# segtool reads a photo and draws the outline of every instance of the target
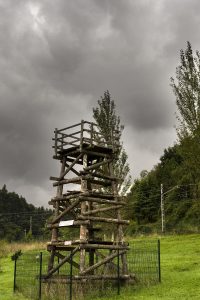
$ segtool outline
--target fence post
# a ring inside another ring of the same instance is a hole
[[[42,296],[42,252],[40,252],[40,260],[39,275],[39,290],[38,299],[41,300]]]
[[[116,251],[118,252],[117,261],[117,273],[118,283],[118,287],[117,294],[120,295],[120,270],[119,261],[120,263],[119,256],[119,249]]]
[[[14,278],[13,291],[15,294],[16,288],[16,278],[17,264],[17,258],[15,255],[14,262]]]
[[[73,281],[72,274],[73,276],[73,271],[72,267],[73,267],[72,263],[73,259],[73,253],[71,249],[70,262],[70,293],[69,297],[70,295],[69,299],[72,300],[72,287]]]
[[[57,258],[57,262],[59,265],[60,260],[58,256]],[[57,273],[59,276],[60,269],[59,267]]]
[[[161,282],[161,270],[160,255],[160,240],[158,240],[158,277],[160,284]]]
[[[70,267],[69,282],[69,300],[72,300],[72,282],[73,284],[72,279],[72,264],[73,256],[73,252],[72,251],[74,250],[71,250],[70,261]]]

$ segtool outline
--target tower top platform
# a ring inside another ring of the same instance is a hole
[[[68,155],[72,157],[78,156],[81,152],[88,151],[95,153],[99,152],[105,155],[110,153],[114,153],[118,152],[120,146],[119,141],[119,136],[120,132],[116,130],[111,132],[108,130],[107,134],[107,138],[105,138],[105,134],[100,131],[96,123],[81,120],[83,121],[79,123],[65,128],[59,129],[55,129],[54,133],[55,135],[53,139],[54,143],[53,147],[55,152],[55,158],[57,158]]]

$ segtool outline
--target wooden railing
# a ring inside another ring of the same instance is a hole
[[[65,128],[59,129],[56,128],[54,132],[55,134],[53,139],[54,143],[53,147],[55,151],[55,156],[62,151],[71,147],[80,147],[81,151],[85,145],[91,146],[99,146],[113,149],[116,152],[120,145],[119,142],[119,130],[112,131],[107,141],[103,134],[98,128],[97,124],[90,122],[81,120],[81,123],[76,124]]]

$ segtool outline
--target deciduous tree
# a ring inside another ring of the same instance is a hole
[[[116,106],[114,101],[111,97],[109,91],[105,91],[103,96],[98,102],[98,106],[95,108],[93,108],[93,117],[97,125],[99,130],[108,144],[113,142],[114,131],[119,131],[120,149],[118,155],[119,159],[115,162],[114,167],[114,173],[116,177],[120,177],[124,181],[118,184],[118,190],[120,194],[125,195],[130,186],[131,179],[127,153],[123,147],[123,142],[122,144],[121,138],[124,127],[125,126],[121,125],[120,118],[116,112]]]

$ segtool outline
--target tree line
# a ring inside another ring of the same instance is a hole
[[[27,203],[26,199],[14,192],[9,192],[5,184],[0,191],[0,239],[4,239],[9,241],[18,240],[30,240],[36,238],[44,238],[48,233],[45,226],[47,219],[52,215],[52,210],[42,207],[36,207],[32,204]]]

